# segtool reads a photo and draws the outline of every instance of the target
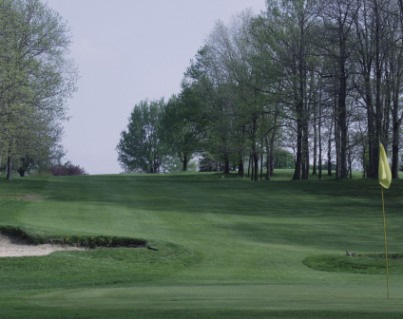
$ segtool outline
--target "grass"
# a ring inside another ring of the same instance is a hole
[[[383,253],[383,229],[380,202],[380,188],[376,181],[366,180],[339,181],[331,179],[290,182],[288,172],[280,172],[272,181],[255,183],[234,177],[226,178],[213,174],[187,174],[151,176],[133,175],[70,177],[36,177],[17,179],[10,184],[0,180],[0,227],[16,227],[36,238],[90,238],[119,237],[146,240],[153,250],[142,248],[100,248],[76,252],[60,252],[44,257],[0,258],[0,318],[225,318],[402,318],[403,268],[398,259],[391,262],[391,299],[387,300],[382,260],[370,256]],[[403,182],[396,181],[385,194],[388,223],[389,251],[400,254],[403,240],[402,223]],[[354,251],[362,257],[344,257],[346,250]],[[354,271],[360,267],[366,271]]]
[[[330,272],[341,272],[365,274],[373,274],[382,275],[386,273],[386,261],[385,254],[366,254],[362,255],[351,256],[329,255],[310,256],[303,260],[304,264],[314,269]],[[388,253],[388,270],[396,275],[403,275],[403,255],[399,254]]]

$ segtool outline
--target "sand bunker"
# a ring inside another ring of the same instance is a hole
[[[0,233],[0,257],[12,257],[35,256],[43,256],[48,255],[54,252],[71,250],[75,251],[80,250],[85,250],[82,248],[73,247],[69,246],[57,245],[46,244],[36,245],[28,244],[22,241],[17,238],[10,237],[6,235]]]

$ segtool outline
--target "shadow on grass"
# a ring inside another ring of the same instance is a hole
[[[21,228],[12,226],[0,226],[0,233],[10,237],[13,241],[18,242],[35,245],[41,244],[64,245],[72,246],[76,247],[93,248],[105,247],[106,248],[117,248],[121,247],[130,248],[147,248],[153,250],[157,249],[148,245],[146,240],[127,237],[111,236],[93,236],[79,235],[75,236],[70,235],[66,236],[42,236],[35,234],[28,233]]]

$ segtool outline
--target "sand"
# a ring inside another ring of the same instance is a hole
[[[11,238],[5,235],[0,233],[0,257],[13,257],[36,256],[45,256],[57,251],[80,250],[84,249],[80,248],[68,246],[58,245],[45,244],[37,245],[32,245],[22,242],[15,238]]]

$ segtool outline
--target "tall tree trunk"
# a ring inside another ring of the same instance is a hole
[[[399,49],[394,58],[391,62],[391,73],[393,86],[392,93],[392,157],[392,176],[395,180],[398,178],[399,166],[399,156],[400,134],[401,123],[403,118],[403,113],[399,116],[399,110],[400,108],[399,101],[401,85],[402,70],[402,66],[403,50]],[[401,0],[399,2],[400,14],[400,18],[399,22],[400,28],[400,34],[403,34],[403,1]],[[402,45],[402,42],[399,44]]]
[[[309,173],[306,170],[307,148],[305,135],[307,132],[307,126],[308,114],[306,114],[306,79],[307,75],[306,58],[306,33],[305,16],[303,11],[302,11],[298,21],[299,25],[298,51],[297,53],[295,74],[296,76],[296,82],[294,88],[294,99],[297,121],[297,155],[294,175],[293,180],[305,179]]]
[[[267,158],[268,163],[267,164],[267,169],[268,171],[267,174],[269,180],[272,175],[273,177],[274,169],[274,158],[275,142],[277,137],[278,127],[278,121],[280,114],[279,106],[277,104],[276,106],[273,121],[273,126],[270,131],[268,135],[267,133],[266,140],[266,147],[268,151]]]
[[[363,141],[362,150],[362,154],[363,172],[363,178],[367,178],[368,171],[367,158],[367,150],[366,146],[365,141]]]
[[[259,178],[259,161],[258,154],[255,150],[253,157],[254,174],[253,179],[254,181],[258,181],[259,180],[258,176]]]
[[[344,63],[340,63],[340,72],[338,102],[337,115],[338,135],[340,136],[338,148],[339,153],[338,160],[339,160],[338,167],[338,177],[343,179],[348,177],[347,176],[347,135],[348,137],[347,116],[346,100],[347,90],[347,78],[345,74],[345,68]]]
[[[251,177],[252,163],[252,153],[249,154],[248,165],[248,169],[247,176],[250,177]]]
[[[7,179],[8,181],[12,181],[13,179],[13,158],[11,154],[9,154],[7,158]]]
[[[184,172],[186,172],[188,168],[188,158],[187,153],[183,153],[182,160],[182,165],[183,163],[182,170]]]
[[[309,132],[308,119],[304,119],[303,148],[303,155],[302,174],[302,179],[306,179],[305,180],[309,178],[309,154],[310,156],[309,147]],[[308,116],[307,113],[309,112],[306,112],[306,117]]]
[[[372,81],[371,76],[373,60],[372,45],[370,42],[369,35],[371,34],[370,17],[373,15],[369,13],[369,5],[365,0],[362,4],[360,11],[360,15],[355,22],[357,52],[359,60],[362,82],[360,89],[360,93],[365,103],[366,109],[368,148],[367,147],[368,160],[365,159],[366,173],[367,177],[376,178],[377,176],[378,154],[377,155],[379,140],[377,138],[375,120],[376,113],[374,112],[371,83]]]
[[[264,139],[262,136],[261,141],[261,145],[262,151],[260,153],[260,180],[263,180],[263,176],[264,164],[263,166],[264,160],[263,147],[264,143]]]
[[[398,106],[394,105],[393,110],[393,122],[392,143],[392,167],[391,169],[393,178],[396,179],[398,178],[399,166],[399,154],[400,134],[400,130],[401,124],[403,117],[403,113],[401,114],[399,118],[398,117],[397,110],[398,112]]]
[[[293,179],[296,180],[300,180],[301,178],[302,155],[302,141],[303,135],[302,130],[301,119],[297,119],[297,147],[296,158],[294,174]]]
[[[274,128],[271,135],[270,139],[269,150],[269,164],[270,162],[269,169],[269,175],[272,176],[273,176],[274,172],[274,158],[275,142],[277,135],[277,130],[278,129]]]
[[[334,122],[333,120],[334,126],[335,145],[336,151],[336,178],[340,178],[340,166],[341,162],[340,158],[341,154],[340,147],[341,149],[341,138],[340,127],[338,124],[338,104],[337,100],[335,100],[334,111]]]
[[[229,175],[230,173],[230,167],[229,154],[226,152],[225,151],[224,158],[224,173],[225,175]]]
[[[257,118],[256,114],[254,114],[252,120],[252,134],[251,138],[252,142],[251,152],[252,164],[252,175],[251,179],[254,181],[258,181],[259,174],[258,165],[259,159],[256,142],[257,122]]]
[[[252,171],[251,180],[254,181],[258,181],[259,177],[259,160],[258,153],[256,149],[256,145],[254,145],[252,146],[251,157],[251,161]]]
[[[333,119],[332,117],[330,128],[328,131],[329,132],[328,141],[327,161],[327,164],[328,176],[332,176],[332,139],[332,134],[331,134],[333,127]]]
[[[319,116],[318,135],[318,140],[319,148],[318,153],[319,171],[318,178],[319,180],[322,179],[322,165],[323,161],[322,156],[322,124],[321,126],[322,120],[322,108],[323,107],[319,106]],[[320,99],[321,101],[321,98]]]
[[[238,176],[243,177],[244,177],[244,163],[243,159],[242,154],[239,154],[239,158],[238,171]]]
[[[265,144],[267,152],[266,155],[266,171],[265,178],[266,180],[270,180],[271,174],[271,160],[272,162],[271,155],[272,152],[269,141],[269,138],[266,134],[265,139]]]
[[[379,137],[377,133],[375,121],[375,113],[373,107],[372,99],[371,80],[367,74],[365,82],[366,90],[366,99],[368,134],[368,158],[367,177],[372,178],[377,178],[378,172],[379,142],[380,142]]]
[[[313,160],[312,171],[312,175],[317,175],[317,171],[318,165],[317,161],[318,155],[318,113],[317,115],[318,108],[317,103],[318,102],[314,101],[313,110],[313,116],[314,114],[313,123]]]
[[[298,94],[295,101],[296,107],[297,143],[297,151],[296,156],[295,169],[293,179],[298,180],[303,179],[303,175],[304,171],[303,172],[304,158],[304,115],[305,117],[304,110],[304,105],[303,94],[304,90],[303,86],[302,79],[299,79],[298,91],[293,94]]]

